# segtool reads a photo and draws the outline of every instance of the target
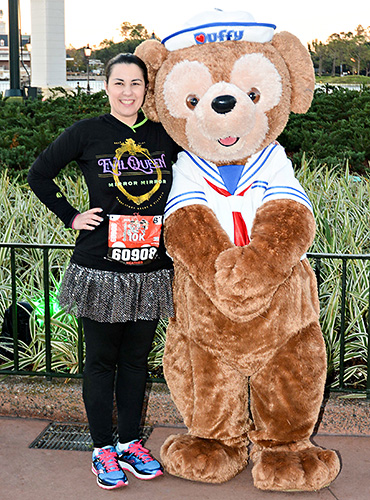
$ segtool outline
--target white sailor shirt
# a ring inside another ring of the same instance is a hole
[[[264,203],[271,200],[284,199],[294,200],[304,205],[312,212],[312,206],[303,188],[295,177],[291,161],[287,157],[283,147],[275,141],[259,152],[251,156],[245,165],[227,165],[219,167],[187,151],[180,152],[176,163],[173,167],[173,182],[165,210],[165,218],[180,208],[195,204],[205,205],[214,211],[218,220],[232,242],[237,245],[248,245],[256,210]]]

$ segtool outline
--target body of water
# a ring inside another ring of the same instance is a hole
[[[87,81],[85,80],[68,80],[67,85],[70,88],[75,90],[79,87],[83,89],[87,89]],[[102,80],[90,80],[89,84],[90,88],[90,91],[93,93],[98,92],[103,89],[104,89],[104,81]],[[2,80],[4,81],[0,81],[0,93],[2,93],[10,88],[10,84],[9,80],[7,81],[6,81]]]
[[[89,84],[90,86],[90,91],[93,93],[98,92],[104,88],[104,80],[90,80]],[[85,89],[87,88],[87,80],[68,80],[68,87],[75,90],[79,87]],[[337,84],[334,86],[358,91],[361,89],[361,85],[357,84]],[[2,93],[10,87],[10,81],[0,81],[0,93]],[[315,88],[325,88],[325,84],[316,84]]]

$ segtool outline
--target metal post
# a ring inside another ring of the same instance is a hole
[[[368,342],[367,349],[367,373],[366,394],[366,398],[370,400],[370,287],[369,285],[368,305],[367,326],[367,344]],[[369,277],[370,279],[370,274]]]
[[[8,0],[9,12],[9,58],[10,80],[10,89],[5,91],[5,97],[14,96],[22,96],[22,92],[20,86],[20,68],[19,47],[20,43],[19,26],[19,0]]]
[[[19,370],[19,364],[18,341],[18,306],[17,302],[16,281],[16,267],[15,252],[15,248],[10,248],[11,256],[11,272],[12,294],[12,319],[13,337],[14,359],[14,369],[17,373]]]
[[[340,390],[344,390],[344,369],[345,347],[345,317],[346,295],[346,283],[347,265],[347,261],[344,257],[342,261],[343,262],[342,273],[342,283],[341,306],[341,312],[340,335],[340,361],[339,382],[339,386]]]
[[[49,248],[45,247],[43,250],[43,259],[44,293],[44,300],[45,306],[44,315],[45,337],[45,356],[46,372],[49,373],[51,372],[51,329],[50,306],[50,299],[49,276]]]
[[[90,93],[90,89],[89,74],[89,58],[87,58],[87,93]]]
[[[84,49],[84,54],[87,60],[87,93],[90,94],[90,88],[89,71],[89,60],[92,53],[92,49],[88,46],[90,45],[88,43],[87,45]]]

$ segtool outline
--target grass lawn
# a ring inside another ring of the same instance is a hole
[[[359,84],[370,85],[370,77],[354,75],[347,75],[343,77],[338,76],[332,77],[334,76],[316,76],[316,83],[340,84]]]

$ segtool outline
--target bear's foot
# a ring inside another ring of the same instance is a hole
[[[248,459],[248,453],[247,444],[243,442],[231,447],[220,441],[209,439],[203,439],[188,434],[186,435],[170,435],[161,447],[161,459],[164,466],[170,474],[191,480],[212,483],[221,483],[229,480],[241,471],[246,466]]]
[[[334,480],[338,473],[340,468],[340,463],[337,455],[334,451],[312,446],[302,450],[285,450],[280,447],[277,449],[270,448],[260,450],[255,453],[252,453],[254,465],[252,472],[255,487],[263,490],[286,491],[311,491],[318,490],[327,486]]]

